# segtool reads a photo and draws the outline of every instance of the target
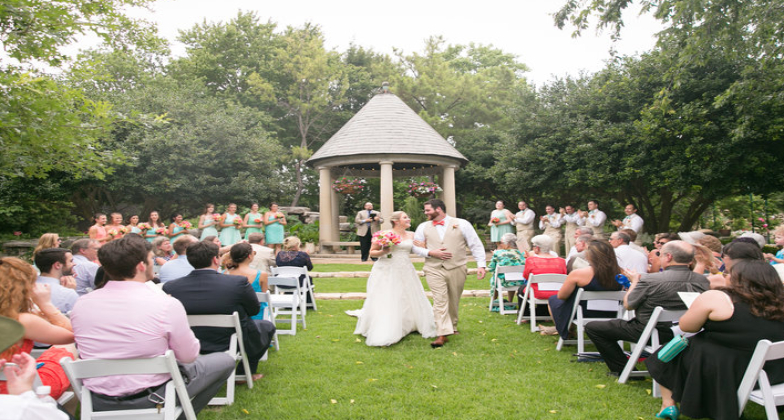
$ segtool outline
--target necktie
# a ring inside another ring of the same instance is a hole
[[[441,221],[433,221],[433,225],[436,226],[440,225],[443,226],[445,225],[445,220],[442,219]]]

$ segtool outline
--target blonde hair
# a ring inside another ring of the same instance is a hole
[[[779,235],[784,236],[784,224],[777,226],[773,233],[775,234],[773,235]]]
[[[389,219],[392,224],[393,229],[397,223],[405,212],[403,211],[395,211],[390,215]]]
[[[33,252],[34,255],[40,251],[44,249],[55,248],[59,247],[58,238],[59,240],[59,235],[56,233],[45,233],[40,237],[37,245]]]
[[[166,255],[163,250],[159,249],[162,244],[162,243],[167,241],[171,242],[170,238],[168,237],[163,236],[159,236],[154,239],[152,243],[153,245],[153,252],[155,256],[160,257],[165,257]]]
[[[283,244],[283,250],[288,251],[292,251],[296,249],[298,249],[301,244],[301,242],[298,237],[294,236],[289,236],[284,239]]]

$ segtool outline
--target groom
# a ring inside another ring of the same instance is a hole
[[[465,251],[468,246],[477,263],[478,269],[477,275],[480,280],[485,274],[486,257],[484,247],[472,226],[468,221],[447,216],[444,201],[432,199],[424,203],[424,213],[430,220],[419,225],[415,233],[414,240],[424,244],[426,248],[414,247],[414,253],[426,258],[424,268],[426,279],[433,296],[433,308],[438,338],[430,344],[433,348],[442,347],[448,340],[448,335],[457,334],[459,300],[462,294],[467,272],[467,256]]]

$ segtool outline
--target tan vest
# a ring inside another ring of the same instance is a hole
[[[528,224],[524,224],[515,222],[516,230],[516,232],[520,233],[523,232],[529,232],[533,233],[534,231],[534,222],[536,221],[536,217],[532,222]],[[515,217],[517,216],[516,214]]]
[[[428,249],[436,249],[445,248],[452,253],[452,258],[445,260],[430,258],[425,259],[425,267],[435,269],[443,268],[449,270],[466,265],[467,261],[467,255],[466,251],[467,245],[466,241],[459,226],[459,221],[455,218],[451,218],[446,228],[443,241],[439,236],[438,232],[432,222],[427,222],[424,231],[425,238]]]

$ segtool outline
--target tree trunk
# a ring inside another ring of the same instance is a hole
[[[704,213],[713,202],[699,195],[690,205],[682,220],[679,231],[691,231],[694,225],[697,221],[702,213]]]
[[[296,207],[301,196],[304,187],[303,183],[302,174],[302,161],[298,159],[295,166],[297,185],[296,191],[293,199],[291,203],[291,207]]]

